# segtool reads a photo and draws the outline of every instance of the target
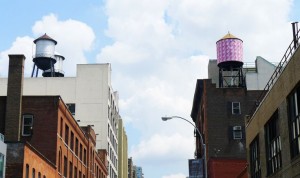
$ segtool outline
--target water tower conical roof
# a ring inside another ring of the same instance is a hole
[[[217,42],[222,40],[231,39],[238,39],[242,41],[241,39],[233,35],[229,32],[219,40]]]
[[[54,42],[56,46],[57,43],[58,42],[50,37],[45,33],[45,34],[38,38],[33,41],[35,43],[39,40],[50,40]]]

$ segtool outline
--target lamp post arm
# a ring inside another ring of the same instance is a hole
[[[200,137],[201,143],[202,145],[206,145],[204,143],[203,137],[202,139],[202,135],[198,128],[195,126],[197,125],[195,125],[190,121],[182,117],[178,116],[171,116],[174,118],[178,118],[186,121],[192,125],[197,131]]]
[[[204,164],[205,174],[205,178],[207,178],[208,177],[207,173],[208,175],[207,171],[206,152],[206,146],[203,140],[202,134],[201,133],[197,127],[190,121],[182,117],[178,116],[172,116],[172,118],[178,118],[186,121],[192,125],[197,131],[200,137],[201,144],[203,148],[203,152]]]

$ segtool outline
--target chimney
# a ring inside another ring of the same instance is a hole
[[[298,22],[293,22],[292,25],[293,33],[293,37],[294,47],[296,51],[298,44]]]
[[[25,56],[23,55],[16,54],[12,55],[9,55],[9,69],[8,73],[7,90],[6,109],[5,128],[5,141],[10,141],[15,142],[20,141],[20,136],[22,120],[21,115],[22,100],[23,88],[24,68],[24,64]]]

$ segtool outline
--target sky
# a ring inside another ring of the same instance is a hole
[[[25,76],[30,77],[33,65],[32,60],[34,46],[33,40],[46,33],[58,42],[55,50],[65,57],[64,66],[65,76],[76,76],[76,64],[95,63],[111,63],[112,69],[112,85],[114,90],[119,92],[119,107],[121,116],[124,121],[129,143],[129,156],[133,158],[134,165],[142,166],[145,178],[184,178],[188,176],[188,159],[194,158],[195,141],[193,135],[193,127],[181,120],[175,119],[165,122],[161,121],[161,117],[176,115],[191,120],[190,116],[195,88],[197,79],[207,78],[207,67],[209,59],[216,59],[216,42],[229,32],[243,40],[244,54],[244,62],[254,62],[257,55],[271,62],[279,62],[292,39],[292,31],[291,22],[300,21],[300,0],[162,0],[91,0],[87,1],[79,0],[45,0],[41,1],[27,0],[0,0],[0,77],[6,77],[8,66],[8,54],[22,54],[26,55],[25,68]]]

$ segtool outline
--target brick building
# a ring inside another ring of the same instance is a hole
[[[206,79],[202,80],[197,80],[197,84],[196,88],[191,116],[202,134],[204,141],[206,144],[208,174],[210,178],[225,177],[231,178],[238,175],[246,166],[246,153],[244,121],[244,116],[249,113],[252,108],[256,98],[260,95],[260,91],[249,91],[245,88],[216,88],[216,85],[211,82],[211,79]],[[196,157],[201,159],[203,153],[201,149],[201,145],[199,141],[199,135],[196,133]],[[236,108],[235,105],[239,105]]]
[[[7,157],[6,178],[37,177],[50,178],[55,177],[102,178],[107,177],[107,155],[105,150],[97,150],[95,146],[96,142],[96,135],[91,125],[83,127],[79,127],[68,108],[60,96],[22,96],[23,80],[23,70],[25,57],[22,55],[10,55],[7,96],[0,97],[0,125],[6,127],[0,127],[0,133],[4,134],[7,145]]]
[[[218,60],[209,60],[208,71],[208,75],[209,79],[198,79],[196,85],[191,116],[197,127],[201,133],[206,147],[206,163],[200,165],[207,165],[207,174],[209,178],[224,178],[243,177],[241,173],[245,171],[247,166],[246,153],[245,127],[244,118],[251,111],[256,100],[261,93],[262,84],[266,82],[266,78],[272,74],[275,66],[259,56],[256,60],[255,66],[250,67],[243,67],[242,54],[242,41],[231,34],[227,34],[217,42]],[[203,150],[199,134],[195,132],[196,142],[195,159],[203,159]]]
[[[299,48],[300,32],[296,27],[296,23],[294,23],[294,39],[288,48],[282,59],[268,83],[265,89],[267,91],[266,95],[262,95],[259,100],[258,106],[247,121],[246,126],[246,135],[247,159],[249,164],[248,173],[254,178],[268,177],[271,178],[300,178],[300,121],[299,117],[300,101],[300,50]]]
[[[134,164],[133,166],[133,160],[131,156],[129,159],[128,157],[128,178],[133,178],[134,177],[133,172],[133,168]]]

